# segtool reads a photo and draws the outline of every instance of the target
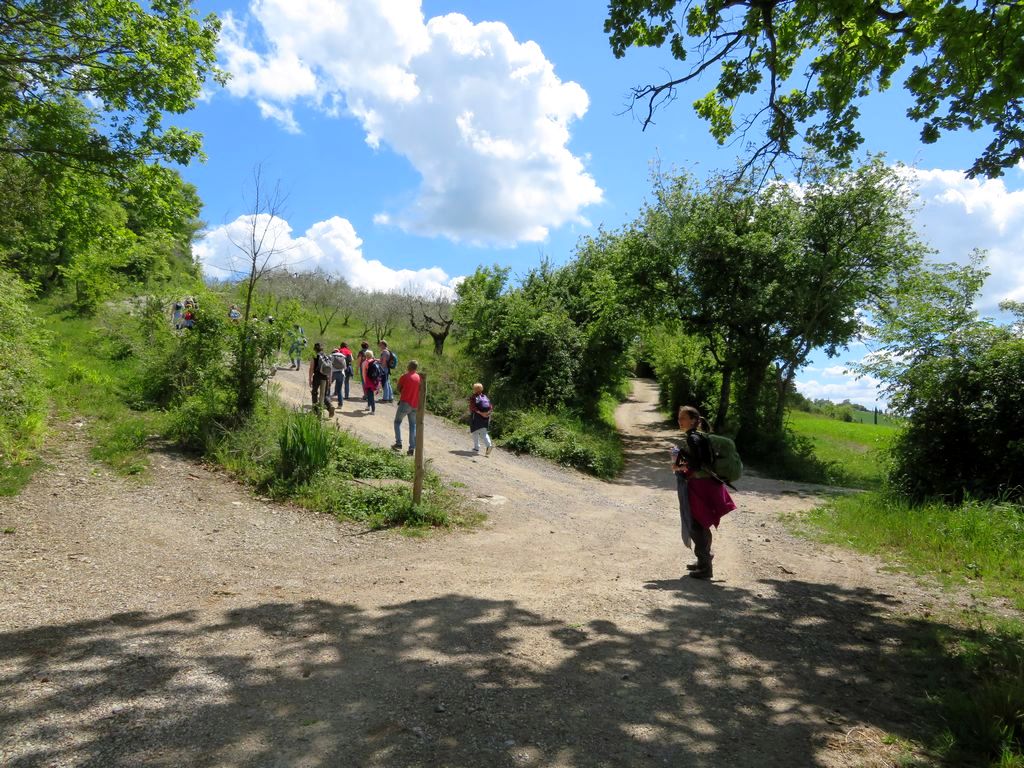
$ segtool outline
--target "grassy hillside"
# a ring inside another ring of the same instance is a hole
[[[870,423],[846,422],[824,416],[798,411],[791,411],[788,415],[788,424],[796,434],[811,441],[816,457],[832,465],[832,473],[838,483],[848,487],[869,489],[881,487],[884,468],[884,454],[896,432],[896,422],[887,417],[877,425]],[[866,413],[869,418],[873,415]]]

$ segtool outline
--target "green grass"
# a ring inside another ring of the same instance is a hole
[[[134,360],[119,353],[111,343],[101,324],[92,318],[68,317],[59,312],[56,303],[43,303],[38,309],[55,340],[45,374],[45,387],[52,395],[51,416],[65,422],[84,415],[89,435],[93,440],[92,456],[124,475],[143,475],[149,467],[148,438],[162,431],[164,414],[157,411],[134,410],[127,404],[129,383],[137,373],[137,366]]]
[[[30,458],[14,464],[0,463],[0,497],[18,495],[31,479],[35,471],[42,467],[42,462],[36,458]]]
[[[436,473],[427,472],[420,504],[412,501],[414,465],[411,459],[392,451],[367,444],[356,437],[308,415],[295,414],[277,401],[263,401],[250,419],[239,429],[224,432],[210,451],[210,456],[240,479],[273,498],[293,501],[309,509],[334,515],[339,519],[360,522],[372,529],[399,528],[409,531],[475,525],[484,515],[472,509],[453,491],[445,488]]]
[[[795,434],[811,441],[815,457],[829,466],[830,479],[837,484],[854,488],[873,489],[881,487],[884,475],[884,454],[896,432],[894,422],[888,425],[848,422],[799,411],[789,411],[788,423]]]
[[[804,531],[816,539],[847,546],[896,560],[914,571],[938,574],[949,583],[966,585],[983,595],[1009,598],[1017,609],[1024,611],[1024,509],[1017,505],[969,501],[958,507],[935,503],[914,506],[879,492],[836,497],[801,519],[812,526]]]
[[[877,491],[838,497],[806,515],[788,519],[799,532],[814,539],[878,555],[914,573],[935,575],[947,584],[969,589],[978,596],[1006,598],[1017,610],[1024,611],[1024,508],[1009,504],[969,501],[958,507],[935,503],[913,506]],[[939,738],[930,747],[952,765],[988,765],[1000,768],[1024,768],[1024,622],[1018,619],[991,619],[968,608],[962,615],[921,620],[920,665],[914,667],[929,671],[924,684],[928,698],[936,706],[943,723]]]

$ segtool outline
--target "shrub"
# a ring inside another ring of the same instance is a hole
[[[278,439],[279,450],[277,476],[287,482],[295,484],[306,482],[316,473],[327,466],[333,456],[336,443],[335,432],[324,427],[319,416],[314,413],[292,414],[285,424]]]
[[[565,408],[554,411],[526,410],[495,413],[494,421],[503,446],[513,452],[534,454],[603,478],[612,478],[621,470],[623,463],[621,441],[613,426],[606,423],[586,420]],[[599,407],[598,411],[603,415],[610,410],[606,407]]]
[[[0,270],[0,469],[27,459],[31,456],[39,439],[45,422],[46,392],[40,385],[47,336],[41,329],[29,306],[30,288],[13,274]]]

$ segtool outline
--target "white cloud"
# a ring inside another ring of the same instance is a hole
[[[883,405],[885,401],[878,390],[880,382],[872,377],[864,377],[857,379],[852,376],[845,376],[836,381],[826,381],[818,379],[796,380],[796,386],[798,391],[806,397],[812,399],[827,399],[836,402],[847,400],[869,407],[877,405]]]
[[[498,244],[543,240],[551,228],[573,223],[587,224],[580,210],[601,201],[603,194],[581,159],[568,150],[570,124],[584,115],[590,103],[586,92],[575,82],[562,83],[536,43],[518,43],[503,22],[473,23],[459,13],[424,20],[419,0],[252,0],[250,10],[257,34],[230,15],[226,16],[220,57],[233,76],[228,88],[236,96],[256,99],[264,116],[278,120],[289,130],[299,130],[289,104],[304,103],[331,115],[346,112],[361,121],[369,146],[386,145],[409,160],[422,178],[414,203],[403,210],[380,212],[377,219],[419,234],[445,236],[455,241]]]
[[[389,268],[379,261],[366,258],[362,251],[362,241],[349,221],[340,217],[334,217],[311,226],[302,236],[294,237],[288,221],[262,214],[255,217],[255,225],[258,233],[266,232],[264,254],[270,255],[269,266],[304,271],[319,268],[342,277],[354,288],[372,291],[391,291],[409,288],[424,294],[442,293],[451,294],[461,278],[451,278],[442,269],[435,267],[416,270]],[[246,269],[246,256],[234,243],[247,243],[252,232],[254,217],[244,214],[231,222],[208,231],[193,247],[193,252],[207,276],[220,279],[238,278]]]
[[[939,260],[965,263],[973,247],[988,250],[987,267],[991,273],[979,303],[979,309],[987,315],[995,312],[1000,301],[1005,299],[1024,300],[1024,190],[1009,190],[1003,179],[967,179],[962,171],[933,169],[909,171],[917,183],[923,206],[917,217],[922,237],[939,251]]]
[[[296,134],[301,133],[301,129],[298,124],[290,108],[283,108],[261,100],[257,100],[257,104],[263,117],[273,119],[279,122],[284,130],[289,133]]]

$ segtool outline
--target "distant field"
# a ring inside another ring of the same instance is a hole
[[[855,421],[864,424],[874,424],[875,416],[874,412],[866,411],[852,410],[852,416]],[[898,426],[899,420],[879,412],[877,419],[878,426]],[[812,414],[804,414],[807,415],[814,415]]]
[[[818,458],[835,464],[844,485],[857,488],[875,488],[880,487],[883,473],[882,455],[896,431],[896,421],[879,414],[879,424],[875,425],[869,421],[862,423],[841,421],[823,416],[799,411],[789,411],[787,421],[795,433],[811,440]],[[854,415],[862,415],[873,421],[873,414],[858,412]]]

